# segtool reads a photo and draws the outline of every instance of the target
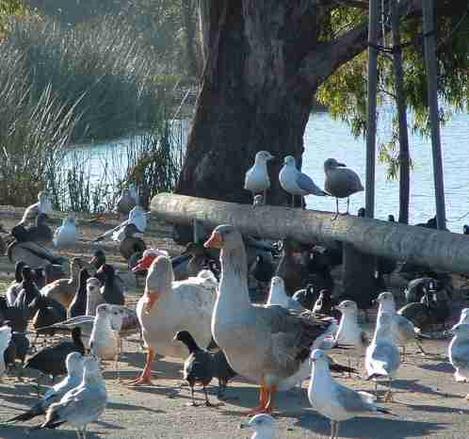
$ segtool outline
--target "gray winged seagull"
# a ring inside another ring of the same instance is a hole
[[[270,186],[270,181],[267,168],[267,162],[275,158],[267,151],[260,151],[256,153],[254,165],[246,172],[245,176],[244,189],[250,191],[254,197],[258,194],[262,194],[263,198],[262,199],[265,204],[266,198],[266,193]]]

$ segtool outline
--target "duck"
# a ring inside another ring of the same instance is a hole
[[[19,224],[24,224],[30,221],[35,219],[37,215],[41,213],[49,215],[53,212],[52,203],[50,199],[49,195],[46,191],[42,191],[38,193],[37,202],[27,207]]]
[[[22,365],[24,364],[27,355],[30,349],[30,342],[26,332],[22,332],[14,331],[12,334],[12,341],[15,346],[15,359],[19,360]]]
[[[101,304],[101,303],[106,303],[101,292],[101,283],[98,278],[93,277],[89,277],[86,282],[86,310],[85,315],[90,316],[95,316],[97,306]]]
[[[396,307],[394,297],[391,292],[381,292],[375,301],[379,304],[378,317],[385,312],[391,315],[393,319],[392,331],[395,337],[395,341],[398,345],[403,347],[403,357],[405,357],[405,346],[411,342],[416,344],[421,353],[426,354],[418,338],[418,331],[411,321],[396,312]]]
[[[137,379],[132,382],[136,385],[143,384],[151,384],[152,364],[157,351],[160,355],[181,358],[185,358],[186,353],[184,347],[173,340],[175,333],[182,330],[188,330],[201,347],[206,347],[212,339],[210,325],[218,284],[213,274],[207,270],[203,271],[196,276],[182,281],[175,281],[170,257],[161,255],[154,259],[148,271],[144,293],[137,305],[137,314],[142,330],[142,336],[147,348],[147,356],[145,368]]]
[[[78,386],[82,382],[83,373],[84,357],[78,352],[72,352],[67,355],[65,362],[66,375],[61,381],[50,388],[38,402],[26,411],[6,421],[11,423],[28,421],[38,416],[45,414],[47,410],[53,403],[57,402],[70,390]]]
[[[8,246],[7,251],[7,255],[11,263],[15,263],[19,261],[22,261],[33,269],[44,267],[48,264],[61,265],[66,261],[66,258],[54,254],[50,250],[38,243],[34,242],[20,242],[13,240]]]
[[[34,316],[32,320],[32,327],[36,332],[37,335],[54,335],[56,330],[48,328],[51,325],[64,321],[66,318],[66,309],[59,303],[53,299],[48,298],[39,294],[29,305],[29,314]]]
[[[316,302],[319,298],[319,293],[315,289],[313,284],[307,284],[305,288],[300,289],[294,292],[292,299],[298,302],[300,305],[309,310],[313,310]]]
[[[78,386],[70,390],[57,402],[53,404],[47,409],[45,422],[40,425],[39,429],[54,429],[63,424],[69,424],[77,428],[77,433],[80,438],[86,439],[86,430],[89,423],[96,422],[105,410],[108,400],[108,396],[105,383],[103,379],[98,361],[92,357],[87,357],[84,362],[84,371],[82,381]]]
[[[57,376],[66,374],[65,360],[68,354],[72,352],[78,352],[83,356],[85,353],[85,348],[81,339],[81,328],[73,328],[71,333],[72,337],[72,341],[63,341],[50,346],[43,349],[28,358],[25,364],[24,368],[34,369],[52,377],[53,380]]]
[[[252,167],[248,169],[245,175],[244,185],[244,189],[251,192],[253,197],[257,194],[262,194],[265,203],[267,190],[270,188],[270,181],[267,167],[267,163],[275,157],[269,151],[258,151],[255,156],[254,163]]]
[[[370,413],[391,413],[387,410],[375,405],[373,395],[363,392],[359,392],[343,385],[339,383],[332,377],[329,366],[327,355],[319,349],[315,349],[311,355],[312,364],[311,379],[308,388],[308,398],[314,410],[318,411],[322,415],[330,419],[331,425],[331,438],[338,438],[339,428],[340,422],[359,416]]]
[[[275,266],[272,254],[268,252],[264,252],[256,255],[255,262],[251,266],[249,271],[252,276],[259,282],[269,282],[272,278],[275,272],[276,267]]]
[[[3,325],[5,326],[0,327],[0,381],[6,370],[7,366],[5,363],[4,354],[10,344],[12,336],[12,332],[9,326]]]
[[[299,312],[303,312],[307,310],[297,301],[287,295],[285,289],[285,284],[283,280],[280,276],[274,276],[271,280],[268,298],[266,304],[267,305],[276,305],[281,306],[287,309],[293,310]]]
[[[82,268],[79,273],[79,277],[78,286],[76,293],[68,309],[67,314],[68,318],[86,314],[87,292],[87,281],[90,277],[87,268]]]
[[[32,301],[36,298],[40,296],[40,292],[36,285],[34,281],[34,274],[29,266],[24,266],[22,270],[22,281],[19,288],[21,288],[15,301],[14,306],[22,310],[29,320],[30,314],[28,308]]]
[[[0,326],[7,322],[12,327],[13,331],[25,332],[27,327],[28,321],[28,317],[23,309],[15,306],[9,306],[5,297],[0,295]]]
[[[208,351],[199,347],[194,339],[188,331],[180,331],[175,334],[174,340],[181,341],[187,348],[189,352],[189,356],[184,360],[183,375],[184,380],[189,384],[191,395],[192,405],[197,406],[194,396],[194,385],[199,384],[202,386],[205,397],[205,406],[212,406],[209,400],[206,388],[212,380],[214,374],[211,353]]]
[[[132,236],[130,237],[126,237],[120,242],[119,247],[119,251],[121,255],[128,264],[129,260],[136,254],[140,255],[144,252],[147,247],[145,243],[142,238]]]
[[[47,297],[54,299],[60,303],[66,308],[68,308],[73,300],[76,291],[78,287],[80,269],[83,268],[83,263],[80,258],[76,258],[71,259],[70,270],[70,277],[57,280],[44,286],[41,290],[41,294]]]
[[[210,238],[204,245],[208,248],[220,248],[221,278],[215,305],[212,316],[212,335],[216,343],[225,354],[229,364],[238,374],[260,385],[260,406],[252,412],[272,412],[276,390],[286,380],[300,372],[305,365],[309,365],[309,352],[315,340],[327,330],[331,323],[328,319],[305,318],[279,306],[260,306],[251,304],[249,296],[247,273],[247,259],[241,233],[231,225],[220,225],[214,229]]]
[[[336,198],[336,216],[339,215],[339,204],[338,202],[339,198],[347,198],[347,207],[346,214],[350,213],[349,212],[350,196],[356,193],[362,192],[364,188],[357,173],[351,169],[347,168],[345,164],[339,162],[333,158],[328,158],[324,163],[325,180],[324,187],[326,193]]]
[[[188,331],[179,331],[176,335],[174,339],[183,342],[188,349],[190,354],[184,363],[188,365],[187,371],[188,375],[183,378],[191,385],[188,378],[193,382],[191,390],[196,381],[200,381],[199,366],[202,368],[202,374],[211,373],[212,377],[218,379],[218,388],[217,397],[222,398],[230,380],[237,376],[236,372],[230,367],[223,352],[219,349],[213,352],[200,348],[195,341],[192,336]],[[193,395],[193,391],[191,391],[192,403],[194,402]],[[208,380],[205,385],[206,386],[209,384]],[[186,375],[186,366],[184,372]]]
[[[103,285],[101,293],[105,302],[112,304],[120,305],[124,305],[125,303],[124,287],[122,281],[117,278],[114,267],[108,264],[104,264],[96,272],[95,276],[101,283]]]
[[[204,248],[202,244],[191,242],[186,245],[186,247],[182,254],[174,257],[171,260],[175,276],[175,280],[183,280],[189,278],[187,277],[195,276],[202,270],[207,268],[213,256]]]
[[[62,226],[58,227],[54,233],[53,243],[56,248],[62,248],[73,247],[77,242],[79,237],[79,233],[77,225],[77,221],[74,214],[70,214],[65,218],[63,219]]]
[[[135,207],[137,203],[137,199],[134,198],[128,188],[124,188],[121,193],[116,203],[116,211],[121,214],[128,215],[131,210]]]
[[[19,293],[21,289],[22,275],[22,270],[26,264],[22,261],[18,261],[15,265],[15,270],[14,281],[10,285],[5,294],[8,306],[13,306]]]
[[[301,196],[301,207],[304,207],[304,201],[303,197],[307,195],[324,196],[328,194],[318,187],[310,177],[298,170],[295,158],[289,155],[284,158],[284,164],[279,173],[279,182],[283,190],[290,194],[292,198],[291,207],[294,207],[295,203],[295,196]]]
[[[404,291],[406,303],[419,302],[425,294],[425,290],[434,290],[439,289],[439,282],[435,279],[431,277],[422,277],[413,279],[408,282],[407,286]]]
[[[445,327],[446,322],[450,315],[449,299],[445,290],[435,291],[428,291],[426,290],[420,302],[414,302],[404,305],[398,312],[398,314],[406,318],[412,322],[415,327],[422,331],[427,331],[437,324]]]
[[[316,314],[328,315],[333,317],[339,320],[339,314],[335,308],[335,301],[332,297],[331,292],[327,289],[320,290],[318,299],[316,300],[312,309],[313,313]]]
[[[308,279],[309,271],[307,265],[307,260],[304,249],[302,249],[300,244],[293,240],[289,239],[284,239],[282,246],[282,255],[277,268],[275,275],[282,277],[284,281],[287,294],[291,296],[306,284],[305,279]]]
[[[93,253],[93,257],[90,259],[89,264],[96,270],[98,270],[102,265],[106,264],[107,259],[104,250],[101,248],[97,248]]]
[[[52,232],[50,228],[47,223],[48,215],[44,213],[39,213],[35,220],[35,225],[28,227],[22,223],[20,223],[13,227],[11,231],[11,235],[15,238],[17,242],[36,242],[43,245],[47,245],[51,243],[53,237]]]

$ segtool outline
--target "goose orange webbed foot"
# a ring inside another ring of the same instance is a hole
[[[135,386],[144,385],[152,386],[154,385],[151,375],[143,374],[141,375],[135,379],[130,381],[128,384],[131,386]]]

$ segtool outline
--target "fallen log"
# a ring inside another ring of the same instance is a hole
[[[225,202],[166,193],[161,193],[152,198],[151,207],[153,215],[170,223],[190,225],[194,219],[209,228],[228,223],[238,228],[242,233],[272,239],[293,238],[303,243],[337,241],[351,244],[362,253],[394,259],[431,267],[435,269],[457,273],[467,273],[469,269],[469,237],[449,232],[348,215],[342,215],[335,219],[333,213],[276,206],[259,206],[254,208],[250,205]]]

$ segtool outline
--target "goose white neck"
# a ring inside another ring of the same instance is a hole
[[[238,307],[251,307],[248,288],[247,269],[247,260],[244,245],[242,245],[237,248],[228,250],[222,249],[220,257],[222,272],[220,283],[219,294],[218,299],[228,305]]]

